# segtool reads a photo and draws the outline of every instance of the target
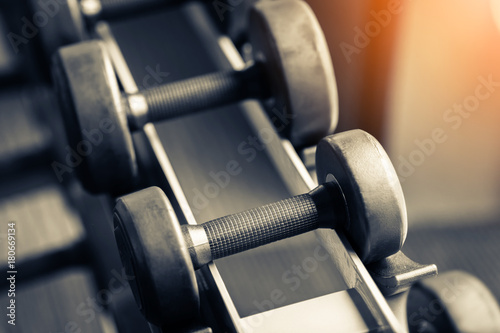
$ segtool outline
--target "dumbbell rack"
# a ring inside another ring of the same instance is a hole
[[[203,270],[204,289],[212,291],[208,294],[212,307],[215,300],[218,315],[222,317],[217,321],[223,330],[242,332],[309,331],[375,331],[399,332],[405,325],[405,293],[392,297],[388,303],[366,269],[350,246],[344,235],[328,230],[308,234],[217,261]],[[281,139],[258,102],[248,101],[238,105],[173,121],[145,125],[143,134],[136,134],[135,139],[142,144],[142,154],[156,162],[146,165],[146,170],[161,170],[157,173],[151,171],[151,184],[161,184],[171,200],[182,223],[194,224],[308,191],[315,185],[293,147],[287,140]],[[105,42],[125,92],[133,94],[150,74],[146,69],[158,67],[169,74],[162,83],[221,69],[241,69],[245,64],[231,41],[217,31],[204,8],[196,4],[189,4],[178,9],[127,20],[119,23],[99,23],[96,28],[97,35]],[[295,265],[299,265],[307,258],[313,258],[318,248],[328,251],[331,259],[320,262],[307,279],[293,276],[298,292],[290,292],[291,283],[282,276]],[[232,160],[237,162],[241,172],[231,177],[228,185],[221,188],[210,174],[225,171]],[[254,304],[268,304],[276,290],[283,292],[284,301],[265,313],[258,313],[259,307]],[[219,187],[216,196],[202,191],[209,182]],[[250,137],[257,137],[260,133],[263,139],[258,150],[250,145]],[[195,204],[199,200],[209,204]]]
[[[19,248],[19,327],[25,331],[140,332],[293,332],[300,331],[395,332],[406,331],[406,289],[414,281],[435,273],[435,266],[421,266],[409,261],[409,269],[401,270],[399,254],[386,261],[393,266],[365,267],[342,232],[320,230],[213,262],[196,273],[201,295],[201,320],[190,327],[149,327],[139,312],[124,276],[110,226],[113,197],[95,196],[83,192],[74,179],[63,185],[48,165],[51,161],[65,158],[46,151],[50,145],[65,149],[59,127],[32,156],[41,164],[28,167],[29,177],[15,166],[8,171],[23,179],[10,179],[0,195],[0,209],[3,219],[19,220],[19,234],[28,246]],[[194,224],[306,192],[316,186],[292,144],[272,124],[274,118],[283,119],[278,107],[268,117],[258,101],[246,102],[175,120],[147,125],[133,135],[140,168],[141,188],[151,185],[160,186],[167,194],[182,224]],[[180,1],[174,6],[147,13],[134,13],[110,23],[92,21],[93,37],[104,41],[124,91],[130,94],[149,85],[162,84],[218,70],[242,69],[245,63],[230,39],[220,33],[219,19],[208,2]],[[49,39],[61,31],[56,18],[41,33],[48,32]],[[57,108],[32,101],[30,107]],[[44,43],[43,38],[28,45],[34,49]],[[0,330],[10,332],[12,327],[2,321]],[[20,196],[18,188],[31,188]],[[78,1],[73,1],[70,8],[78,8]],[[58,19],[70,19],[60,13]],[[242,11],[249,2],[236,9]],[[95,302],[100,297],[102,307]]]

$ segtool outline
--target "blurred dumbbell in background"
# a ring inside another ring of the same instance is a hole
[[[33,14],[33,18],[37,17],[44,22],[40,37],[43,50],[48,58],[60,47],[71,44],[83,41],[94,37],[94,26],[98,20],[107,20],[115,18],[131,16],[160,6],[171,5],[181,1],[163,0],[145,0],[141,1],[133,0],[120,0],[122,1],[111,0],[29,0],[30,7]]]
[[[252,98],[264,100],[273,99],[273,107],[284,110],[285,121],[276,124],[280,130],[298,148],[312,145],[335,129],[338,117],[338,104],[335,78],[327,46],[318,23],[307,4],[297,1],[263,2],[256,5],[250,13],[250,26],[254,60],[247,68],[239,71],[226,71],[166,84],[132,94],[121,93],[112,68],[112,63],[104,44],[99,42],[88,42],[62,48],[56,55],[53,67],[55,83],[65,119],[70,145],[77,151],[84,141],[88,143],[90,133],[102,127],[103,123],[116,129],[106,135],[102,144],[96,145],[78,170],[84,186],[94,192],[121,192],[137,178],[137,169],[130,131],[141,128],[148,122],[166,120],[195,113]]]

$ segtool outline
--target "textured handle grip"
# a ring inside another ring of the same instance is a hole
[[[318,212],[314,201],[310,194],[304,194],[299,196],[294,197],[243,212],[216,219],[203,224],[209,243],[213,259],[217,259],[244,251],[276,241],[301,234],[315,229],[319,227],[319,223]]]
[[[258,86],[260,69],[254,65],[243,71],[230,71],[214,73],[201,76],[194,78],[150,88],[141,92],[145,98],[148,106],[148,120],[151,122],[169,119],[183,115],[232,103],[251,97],[258,97],[260,88]]]

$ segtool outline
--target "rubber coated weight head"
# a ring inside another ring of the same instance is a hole
[[[290,0],[286,1],[258,1],[250,11],[249,24],[249,32],[255,60],[263,62],[266,67],[267,79],[276,101],[277,112],[284,112],[280,108],[284,107],[287,117],[282,117],[271,115],[273,119],[283,118],[280,126],[286,126],[286,134],[296,147],[300,147],[315,144],[326,135],[331,134],[337,125],[338,117],[338,96],[333,67],[328,47],[320,26],[312,10],[304,1]]]
[[[136,277],[129,282],[135,298],[141,311],[148,321],[156,325],[170,325],[191,319],[197,315],[199,308],[198,290],[193,265],[178,222],[174,210],[163,192],[156,186],[119,198],[115,207],[114,223],[115,227],[115,237],[120,251],[120,255],[127,274]]]
[[[395,253],[400,250],[406,238],[408,227],[405,200],[399,180],[390,159],[378,141],[371,135],[361,130],[354,130],[326,137],[318,144],[316,156],[317,175],[319,184],[336,179],[340,185],[345,197],[348,208],[349,222],[345,229],[353,247],[362,260],[366,263],[377,261]]]
[[[70,167],[75,168],[84,186],[92,192],[105,192],[120,193],[128,189],[134,181],[137,174],[137,165],[130,132],[128,128],[126,116],[121,101],[121,95],[115,74],[109,57],[102,42],[89,41],[62,48],[53,56],[53,71],[54,81],[59,99],[71,148],[68,152]]]
[[[479,332],[490,333],[499,332],[500,324],[500,307],[494,295],[482,281],[467,272],[459,271],[449,271],[436,277],[422,280],[413,285],[408,296],[407,311],[409,315],[421,312],[423,307],[429,309],[432,303],[432,308],[439,309],[431,318],[422,317],[419,321],[412,320],[409,324],[410,332],[421,332],[422,327],[429,328],[428,332],[448,332],[452,333],[467,332]]]
[[[59,47],[79,42],[88,39],[88,35],[85,26],[84,20],[81,14],[80,8],[78,0],[51,1],[41,0],[30,0],[32,12],[34,13],[33,20],[37,22],[35,19],[37,16],[39,20],[45,19],[47,23],[42,26],[40,21],[41,37],[44,51],[50,57]]]

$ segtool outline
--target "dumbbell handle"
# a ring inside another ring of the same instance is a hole
[[[249,66],[243,70],[239,71],[234,70],[212,73],[188,79],[161,85],[143,90],[137,94],[124,96],[128,101],[129,108],[127,108],[129,123],[134,128],[140,128],[146,123],[170,119],[199,111],[233,103],[244,99],[263,97],[268,90],[265,85],[263,65],[257,63]],[[139,109],[135,109],[133,100],[143,99]]]
[[[183,225],[182,227],[194,267],[198,268],[211,261],[284,239],[305,233],[322,227],[333,228],[344,226],[348,223],[347,208],[343,194],[337,183],[332,182],[320,186],[308,193],[263,206],[213,220],[197,226]]]

